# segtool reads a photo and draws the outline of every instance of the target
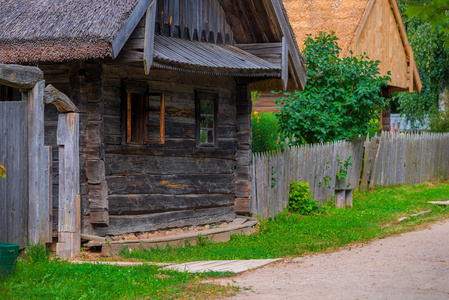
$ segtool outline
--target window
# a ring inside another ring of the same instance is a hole
[[[202,147],[218,147],[217,126],[218,98],[217,94],[213,93],[203,92],[196,92],[196,103],[195,107],[196,113],[196,142],[197,146]]]
[[[163,144],[165,141],[165,101],[163,93],[139,93],[127,90],[126,113],[126,142],[133,144]]]

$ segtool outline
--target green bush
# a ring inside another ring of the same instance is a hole
[[[313,39],[309,36],[305,42],[304,54],[306,58],[307,72],[307,84],[303,92],[297,92],[293,94],[287,93],[276,101],[278,108],[277,115],[282,132],[289,137],[293,144],[324,142],[355,138],[359,135],[363,136],[378,129],[377,117],[387,104],[388,100],[381,96],[381,88],[387,85],[390,78],[389,76],[380,76],[379,69],[380,61],[372,61],[364,55],[360,55],[341,58],[340,53],[341,49],[337,43],[338,38],[333,34],[321,33]]]
[[[253,112],[251,116],[252,124],[252,131],[253,135],[252,140],[252,149],[253,153],[271,151],[278,149],[279,131],[279,125],[278,121],[276,117],[273,113],[267,112]]]
[[[314,212],[319,210],[319,207],[315,200],[311,196],[311,191],[310,193],[309,183],[300,182],[292,181],[290,184],[289,199],[288,208],[287,206],[288,211],[301,214],[302,215],[308,215]]]

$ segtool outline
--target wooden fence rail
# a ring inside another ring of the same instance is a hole
[[[293,147],[283,152],[258,153],[253,155],[252,160],[251,199],[251,213],[266,217],[272,217],[284,210],[288,203],[289,185],[292,180],[308,182],[313,197],[320,202],[324,202],[330,199],[333,194],[336,176],[340,171],[341,163],[345,162],[349,156],[351,165],[348,169],[348,175],[346,179],[346,185],[363,190],[376,185],[409,184],[418,183],[441,176],[446,177],[449,172],[449,134],[422,133],[418,134],[404,134],[384,132],[380,137],[366,138],[365,142],[360,138],[354,141],[341,141]]]

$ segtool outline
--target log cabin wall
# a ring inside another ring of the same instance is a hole
[[[99,235],[110,235],[213,223],[233,220],[235,216],[234,204],[235,200],[235,176],[237,143],[236,130],[236,83],[234,78],[230,77],[199,75],[191,73],[159,70],[153,69],[147,77],[141,64],[118,65],[104,64],[103,68],[104,114],[105,176],[109,193],[109,227],[92,227],[86,219],[83,223],[83,231]],[[144,145],[130,144],[123,138],[124,130],[123,112],[124,90],[126,82],[148,86],[149,93],[163,93],[165,100],[165,143]],[[195,94],[198,90],[218,94],[218,147],[197,147],[195,132]]]
[[[235,218],[236,176],[235,170],[250,163],[242,157],[237,164],[237,150],[244,158],[250,149],[250,134],[248,130],[248,120],[250,116],[250,98],[245,101],[248,91],[248,84],[237,84],[234,77],[199,75],[190,73],[158,70],[153,69],[149,76],[145,75],[141,64],[122,65],[76,62],[76,63],[40,66],[44,71],[47,84],[52,84],[70,97],[80,111],[80,155],[82,214],[82,232],[100,235],[110,235],[230,221]],[[147,85],[150,92],[162,92],[165,96],[165,144],[133,145],[123,141],[123,90],[125,81]],[[199,90],[218,94],[218,146],[210,148],[197,147],[195,132],[195,94]],[[53,146],[54,170],[53,202],[55,224],[57,219],[58,197],[58,153],[56,143],[57,110],[48,104],[45,117],[45,144]],[[248,192],[239,188],[244,196]]]

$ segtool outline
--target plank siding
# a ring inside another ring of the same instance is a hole
[[[225,13],[218,0],[195,0],[191,1],[169,0],[158,0],[156,11],[156,33],[158,34],[190,40],[202,41],[212,43],[229,44],[233,44],[233,33],[231,27],[227,22]],[[124,46],[123,50],[143,50],[144,46],[145,26],[144,17],[139,23]]]
[[[381,60],[379,67],[381,75],[387,75],[388,70],[392,72],[390,85],[396,87],[405,89],[408,87],[407,80],[407,65],[408,67],[407,51],[404,46],[394,14],[391,8],[389,0],[376,0],[364,26],[359,38],[353,47],[355,55],[361,55],[365,53],[372,60]]]
[[[0,178],[0,241],[17,244],[22,248],[26,246],[26,238],[28,223],[28,160],[27,131],[27,102],[23,101],[0,102],[0,134],[2,137],[2,142],[0,145],[0,162],[6,167],[6,178]]]
[[[360,190],[367,190],[367,187],[373,188],[377,185],[385,186],[401,184],[417,184],[428,180],[449,178],[449,166],[447,157],[449,156],[449,134],[435,133],[425,133],[401,135],[397,133],[383,132],[380,138],[376,136],[370,140],[367,136],[365,143],[360,139],[354,142],[340,141],[330,143],[298,146],[279,153],[258,153],[253,155],[251,173],[251,196],[252,201],[249,205],[252,213],[265,217],[274,217],[288,205],[289,183],[294,180],[308,182],[313,198],[321,202],[328,201],[335,191],[321,183],[327,174],[333,179],[329,182],[330,187],[334,187],[336,174],[338,170],[337,153],[343,162],[350,155],[352,165],[349,169],[346,183],[356,189],[360,186]]]

